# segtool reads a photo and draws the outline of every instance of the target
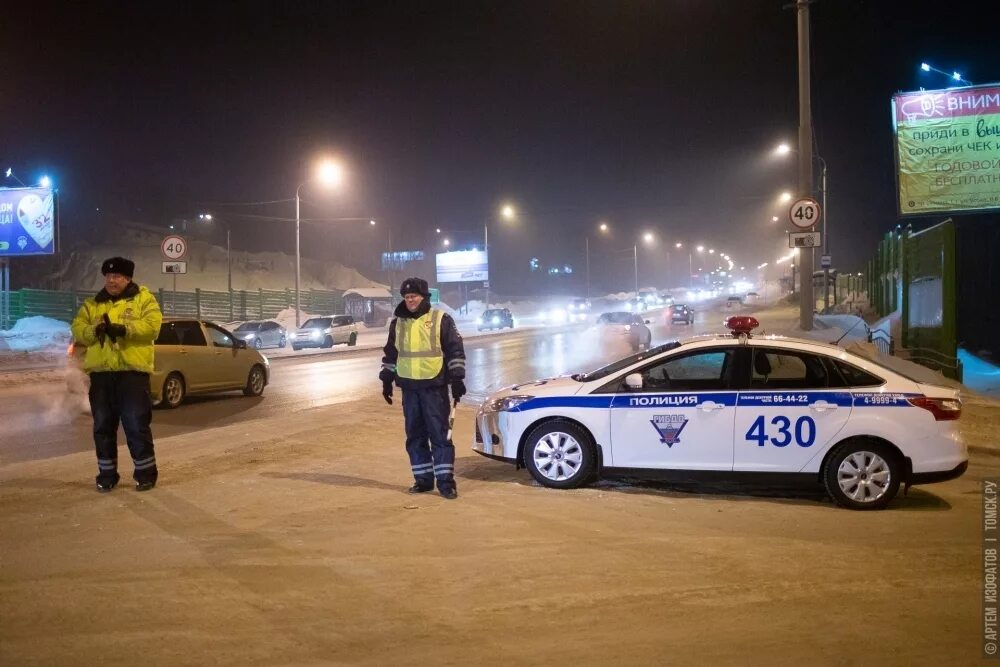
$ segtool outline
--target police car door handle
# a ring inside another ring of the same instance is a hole
[[[725,407],[723,404],[719,404],[712,401],[706,401],[697,405],[698,409],[705,412],[709,412],[721,409]]]
[[[821,400],[814,403],[810,404],[810,408],[816,411],[821,412],[828,410],[834,410],[838,408],[837,404],[828,402],[824,400]]]

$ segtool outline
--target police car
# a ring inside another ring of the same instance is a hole
[[[962,406],[957,390],[921,382],[868,359],[832,345],[783,337],[751,335],[760,324],[751,316],[728,318],[731,334],[700,337],[669,343],[622,359],[592,372],[514,385],[491,395],[477,412],[474,450],[485,456],[525,467],[542,486],[561,489],[575,488],[602,476],[679,479],[786,481],[822,485],[837,504],[855,510],[883,509],[901,486],[949,480],[965,473],[969,455],[956,427]]]

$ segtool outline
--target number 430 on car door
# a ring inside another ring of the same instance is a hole
[[[756,442],[758,446],[763,447],[769,444],[778,447],[785,447],[793,443],[800,447],[810,447],[816,442],[816,422],[811,416],[801,416],[794,420],[786,416],[781,415],[772,417],[767,424],[765,415],[760,415],[753,422],[746,434],[746,440]]]

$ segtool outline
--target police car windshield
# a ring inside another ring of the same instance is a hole
[[[575,380],[581,382],[588,382],[602,379],[645,359],[649,358],[667,351],[678,348],[681,344],[676,341],[672,341],[652,348],[621,359],[606,366],[587,373],[580,373],[570,376]]]

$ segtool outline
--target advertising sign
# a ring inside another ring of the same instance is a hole
[[[941,214],[1000,209],[1000,86],[977,86],[964,88],[896,94],[892,99],[893,128],[895,133],[899,210],[901,215]]]
[[[6,257],[55,254],[55,195],[52,188],[17,188],[15,189],[0,189],[0,257]]]
[[[488,267],[488,256],[486,250],[470,250],[441,253],[436,254],[437,283],[480,281],[489,280]]]

